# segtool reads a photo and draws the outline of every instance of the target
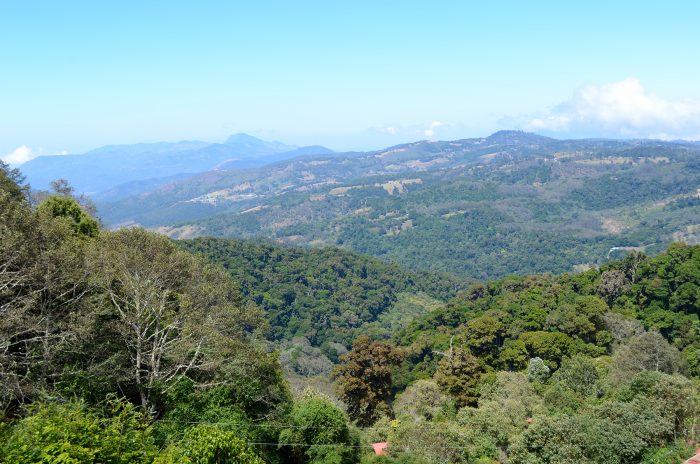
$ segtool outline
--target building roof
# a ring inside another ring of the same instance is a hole
[[[374,451],[376,455],[385,455],[388,444],[387,442],[381,442],[377,443],[372,444]]]

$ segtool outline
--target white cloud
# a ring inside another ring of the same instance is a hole
[[[646,91],[639,80],[635,78],[629,78],[619,82],[598,86],[592,85],[586,86],[576,91],[571,99],[557,106],[547,113],[536,117],[529,118],[523,125],[526,130],[565,133],[582,136],[627,137],[644,137],[670,139],[683,138],[696,138],[700,132],[700,102],[664,99]]]
[[[435,120],[428,123],[409,125],[390,125],[378,127],[373,127],[369,129],[371,131],[394,136],[411,137],[409,136],[419,135],[423,137],[430,138],[434,137],[440,128],[446,128],[451,126],[439,120]]]
[[[38,156],[38,154],[33,151],[28,147],[26,145],[22,145],[6,155],[2,156],[2,160],[9,164],[14,166],[22,164]]]
[[[432,138],[435,134],[437,129],[445,125],[443,122],[439,121],[432,121],[428,126],[428,127],[423,130],[423,135],[429,138]]]

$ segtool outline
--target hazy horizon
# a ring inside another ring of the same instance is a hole
[[[520,129],[558,138],[619,138],[700,139],[700,92],[695,81],[700,72],[695,46],[700,38],[694,23],[700,4],[674,1],[652,6],[629,2],[563,5],[558,2],[523,3],[504,1],[480,5],[452,2],[430,4],[407,2],[354,2],[348,5],[319,2],[207,2],[203,4],[142,3],[130,1],[112,5],[77,2],[0,5],[0,38],[5,45],[0,52],[0,102],[0,158],[17,163],[41,155],[84,152],[105,145],[184,140],[220,141],[238,132],[297,145],[321,144],[339,151],[373,149],[421,139],[448,140],[483,136],[502,129]]]

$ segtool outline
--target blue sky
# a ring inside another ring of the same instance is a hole
[[[425,138],[450,139],[485,135],[498,129],[519,128],[561,137],[575,136],[700,138],[700,28],[700,2],[564,2],[530,1],[449,2],[375,1],[126,1],[112,2],[0,1],[0,157],[22,159],[40,154],[83,151],[106,144],[192,139],[220,141],[236,131],[297,144],[321,143],[336,149],[365,149]]]

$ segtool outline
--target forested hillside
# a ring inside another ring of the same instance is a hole
[[[264,310],[272,326],[272,338],[278,340],[300,336],[308,338],[314,345],[320,346],[327,342],[336,342],[349,345],[358,334],[370,331],[385,337],[391,333],[391,327],[380,324],[392,315],[407,322],[411,316],[404,313],[408,308],[401,306],[404,297],[421,295],[434,306],[441,305],[467,287],[466,281],[448,275],[425,272],[412,272],[373,258],[337,249],[300,249],[249,241],[203,238],[178,242],[182,247],[223,266],[241,287],[242,294]],[[426,312],[431,308],[426,308],[419,312]]]
[[[577,266],[598,265],[621,256],[631,247],[654,256],[674,241],[697,243],[700,212],[697,189],[700,185],[699,150],[697,144],[652,141],[557,140],[519,132],[501,132],[485,138],[440,142],[423,141],[372,152],[298,158],[257,170],[211,172],[111,204],[100,203],[100,212],[109,224],[140,224],[180,238],[207,236],[268,239],[291,245],[336,246],[373,255],[412,269],[427,269],[484,280],[502,277],[511,273],[570,272]]]
[[[634,251],[622,259],[578,273],[511,276],[467,285],[455,277],[409,270],[339,249],[310,250],[243,241],[206,239],[176,242],[140,228],[105,231],[68,189],[42,195],[39,205],[31,204],[20,174],[2,165],[0,171],[0,392],[0,462],[155,463],[533,463],[674,464],[691,456],[699,440],[700,389],[700,247],[677,243],[654,258]],[[326,358],[335,394],[291,390],[279,357],[299,376],[319,373],[307,361],[320,351]],[[386,455],[375,456],[371,443],[387,442]]]
[[[387,440],[396,462],[639,463],[678,463],[691,455],[698,439],[700,352],[698,309],[700,294],[700,247],[677,244],[654,259],[635,252],[622,260],[580,274],[521,276],[475,285],[445,306],[421,317],[395,335],[393,345],[359,338],[336,372],[337,384],[353,418],[372,426],[370,433],[378,440]],[[378,390],[371,383],[381,377],[375,358],[379,352],[385,366],[393,366],[379,397],[369,394]]]

